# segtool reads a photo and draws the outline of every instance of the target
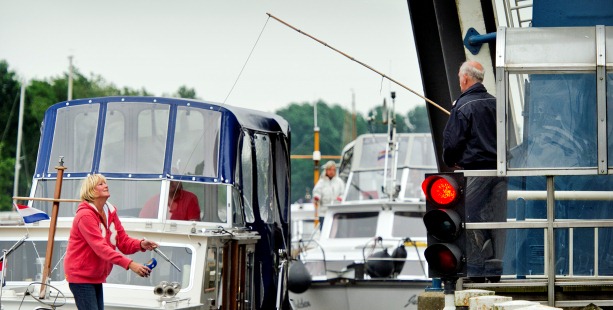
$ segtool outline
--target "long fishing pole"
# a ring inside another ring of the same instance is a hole
[[[352,60],[376,73],[401,87],[402,87],[428,102],[440,110],[450,116],[450,112],[433,101],[429,99],[412,89],[406,86],[392,78],[377,70],[364,63],[345,53],[333,47],[311,35],[293,26],[269,13],[265,13],[270,17],[289,27],[298,32],[310,38]]]

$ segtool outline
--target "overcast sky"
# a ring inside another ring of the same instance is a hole
[[[72,0],[0,0],[0,55],[22,79],[41,79],[59,76],[68,71],[69,55],[73,56],[73,63],[86,77],[93,73],[120,87],[144,88],[158,96],[173,94],[182,85],[193,88],[200,99],[271,112],[295,102],[312,102],[319,99],[351,109],[352,93],[355,93],[356,110],[363,114],[389,96],[390,91],[397,91],[396,111],[404,113],[424,101],[408,91],[389,82],[370,70],[271,18],[265,13],[270,13],[421,93],[422,89],[406,0],[174,0],[114,0],[94,1]]]

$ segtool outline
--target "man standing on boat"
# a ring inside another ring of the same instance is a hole
[[[316,205],[318,205],[317,212],[319,219],[320,230],[322,226],[325,214],[329,205],[342,201],[341,195],[343,194],[345,187],[345,182],[336,175],[336,163],[333,161],[328,161],[323,167],[325,170],[325,174],[321,176],[317,183],[313,189],[313,199]]]
[[[459,75],[460,87],[462,94],[454,103],[447,123],[443,133],[443,159],[446,165],[456,170],[495,170],[497,166],[496,113],[496,98],[488,93],[482,82],[484,77],[484,67],[477,61],[466,61],[460,66]],[[486,277],[493,282],[498,282],[502,273],[502,259],[505,245],[506,231],[493,229],[495,230],[466,230],[467,274],[474,282],[484,282]],[[507,190],[507,182],[505,177],[489,177],[477,176],[467,178],[465,208],[466,222],[506,222]]]

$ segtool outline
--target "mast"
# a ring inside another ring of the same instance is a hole
[[[72,63],[73,57],[71,54],[69,57],[68,55],[69,63],[69,67],[68,86],[68,90],[67,99],[68,101],[72,100],[73,84],[73,67]]]
[[[18,130],[16,150],[15,168],[14,177],[14,181],[13,196],[18,196],[19,177],[19,173],[21,166],[20,159],[22,136],[23,119],[25,96],[25,88],[27,83],[25,81],[21,83],[20,102],[19,111],[18,126]]]
[[[314,168],[314,186],[319,179],[319,164],[321,157],[321,153],[319,149],[319,132],[320,130],[317,123],[317,100],[314,104],[314,150],[313,154]],[[314,222],[315,226],[319,225],[318,209],[319,205],[317,201],[314,201]]]

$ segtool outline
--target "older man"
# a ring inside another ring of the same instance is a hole
[[[484,77],[484,67],[476,61],[466,61],[461,65],[458,75],[462,94],[454,103],[451,113],[443,134],[443,159],[446,165],[455,169],[470,170],[487,170],[496,169],[497,151],[496,128],[496,98],[488,93],[482,82]],[[467,230],[467,273],[475,282],[483,282],[487,278],[493,282],[499,281],[502,270],[502,260],[505,244],[506,231],[493,229],[495,230]],[[466,208],[465,213],[467,222],[506,222],[507,188],[506,177],[467,177]]]
[[[336,175],[336,165],[334,161],[329,161],[323,166],[326,174],[322,175],[313,189],[313,199],[318,205],[318,213],[320,224],[320,228],[323,223],[323,219],[327,210],[328,205],[341,201],[341,195],[343,194],[345,187],[344,181]]]

